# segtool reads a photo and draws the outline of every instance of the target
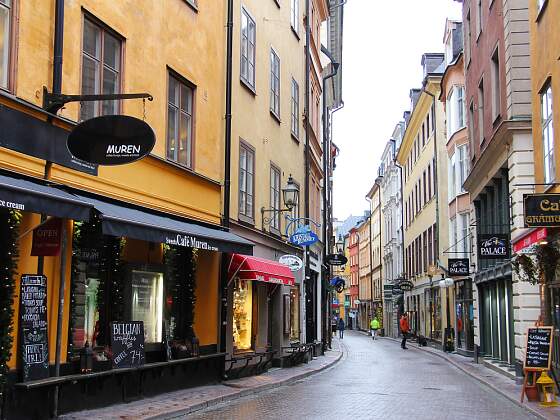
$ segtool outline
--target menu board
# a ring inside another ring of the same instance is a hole
[[[143,365],[145,361],[144,336],[144,325],[142,321],[130,321],[126,322],[111,322],[111,346],[113,355],[112,368],[123,368],[139,366]]]
[[[524,368],[531,369],[550,370],[552,343],[552,327],[533,327],[527,329],[527,340],[526,353],[524,365]]]
[[[20,295],[20,313],[21,345],[23,381],[27,381],[48,378],[49,374],[48,336],[47,325],[47,279],[44,275],[25,274],[21,276]]]

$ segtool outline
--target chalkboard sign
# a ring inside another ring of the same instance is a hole
[[[20,306],[21,345],[23,381],[27,381],[48,378],[49,374],[48,336],[47,323],[47,279],[44,275],[25,274],[21,276],[20,294],[19,298]]]
[[[144,364],[145,360],[144,337],[144,326],[142,321],[130,321],[126,322],[111,322],[111,346],[113,355],[112,368],[122,368],[139,366]]]
[[[552,343],[552,327],[534,327],[532,328],[528,328],[527,335],[527,342],[524,368],[529,369],[550,370]]]

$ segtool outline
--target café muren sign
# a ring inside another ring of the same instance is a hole
[[[560,194],[524,194],[524,227],[556,227],[560,226]]]

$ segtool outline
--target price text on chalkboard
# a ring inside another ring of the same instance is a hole
[[[527,330],[527,342],[524,368],[529,369],[533,369],[550,370],[552,343],[552,327],[534,327]]]
[[[113,368],[122,368],[139,366],[144,364],[145,360],[144,337],[144,326],[142,321],[131,321],[127,322],[111,322],[111,344],[113,356]]]
[[[23,381],[27,381],[41,379],[49,377],[48,340],[47,319],[47,279],[44,275],[25,274],[21,276],[20,295],[20,310],[21,348],[23,372]]]

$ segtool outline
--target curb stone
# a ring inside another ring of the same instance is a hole
[[[278,388],[298,381],[314,375],[332,367],[340,361],[344,353],[343,346],[341,343],[337,357],[331,362],[317,369],[301,373],[275,383],[261,385],[245,389],[241,389],[237,392],[224,396],[216,397],[200,403],[176,410],[172,410],[166,413],[148,417],[149,420],[164,420],[177,418],[189,414],[211,407],[215,406],[223,402],[229,402],[251,395],[255,395],[266,391],[272,389]]]
[[[472,378],[480,382],[526,411],[535,416],[542,419],[547,420],[548,418],[538,411],[527,405],[520,402],[519,400],[504,392],[498,387],[493,384],[489,381],[469,371],[453,360],[447,357],[443,354],[436,353],[420,347],[415,344],[411,345],[413,343],[409,342],[407,344],[414,350],[423,352],[440,358],[446,361]],[[381,338],[396,342],[401,340],[390,337],[379,337]]]

